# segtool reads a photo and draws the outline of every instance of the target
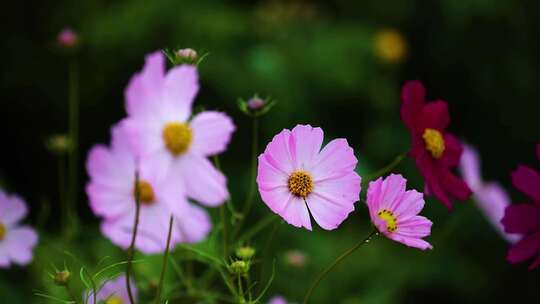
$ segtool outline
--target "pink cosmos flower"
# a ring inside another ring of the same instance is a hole
[[[284,297],[280,296],[273,296],[268,302],[268,304],[287,304],[287,300]]]
[[[58,34],[57,39],[57,43],[59,46],[68,48],[72,47],[76,45],[78,41],[78,37],[76,33],[70,28],[65,28],[59,33]]]
[[[90,200],[90,206],[95,214],[105,219],[101,226],[102,232],[114,243],[124,248],[128,248],[130,244],[135,215],[135,170],[139,171],[139,184],[141,208],[136,248],[145,253],[153,253],[162,252],[165,248],[168,229],[169,218],[172,213],[175,217],[171,245],[183,242],[196,242],[205,238],[211,227],[209,218],[204,210],[189,203],[186,198],[182,185],[180,176],[174,172],[163,173],[151,158],[146,159],[138,165],[124,128],[120,125],[113,128],[112,133],[112,144],[110,148],[100,145],[95,146],[90,152],[87,163],[87,170],[91,179],[86,189]]]
[[[258,158],[258,171],[257,182],[262,199],[272,211],[280,215],[291,225],[311,230],[310,212],[318,224],[324,229],[331,230],[338,227],[354,209],[354,204],[359,198],[361,178],[355,171],[357,160],[352,149],[345,139],[334,139],[321,150],[323,139],[323,132],[321,128],[314,128],[309,125],[297,125],[292,131],[285,129],[273,138],[264,151]]]
[[[114,279],[106,282],[98,291],[96,296],[96,300],[100,303],[107,304],[126,304],[130,303],[129,297],[126,284],[126,276],[123,274]],[[136,302],[138,297],[138,291],[133,281],[130,280],[132,294]],[[86,298],[90,300],[86,302],[92,303],[93,297],[93,293],[91,290],[86,297]]]
[[[24,265],[29,264],[32,259],[32,253],[33,247],[38,243],[38,236],[34,229],[24,225],[19,225],[19,223],[27,214],[27,207],[24,201],[19,197],[15,195],[9,195],[0,189],[0,268],[8,268],[11,264]]]
[[[451,211],[452,207],[451,198],[465,200],[470,196],[471,191],[465,182],[453,174],[451,169],[458,165],[462,152],[462,148],[458,139],[445,131],[450,121],[447,103],[441,100],[425,103],[425,89],[420,81],[410,81],[404,84],[401,94],[402,103],[400,111],[401,117],[405,125],[409,129],[411,136],[411,148],[409,155],[416,159],[416,164],[425,180],[426,194],[432,194]]]
[[[529,267],[529,271],[540,266],[540,173],[532,168],[522,165],[512,172],[512,182],[515,187],[531,199],[532,203],[514,204],[507,207],[502,222],[504,228],[507,233],[517,233],[525,235],[508,251],[507,259],[511,264],[519,263],[535,257],[534,261]],[[537,144],[537,159],[540,161],[540,144]]]
[[[162,171],[172,170],[181,173],[181,180],[187,194],[190,198],[209,206],[216,206],[222,204],[229,196],[224,175],[214,167],[207,157],[223,152],[228,144],[235,127],[230,118],[223,113],[212,111],[205,111],[197,114],[190,120],[191,108],[199,87],[197,70],[195,66],[189,65],[183,65],[175,67],[165,74],[165,61],[164,56],[160,51],[147,56],[145,66],[141,72],[133,76],[125,92],[126,106],[129,117],[125,121],[129,136],[140,158],[153,157],[156,161],[154,165],[159,166]]]
[[[410,247],[418,248],[424,250],[433,248],[430,244],[422,239],[431,233],[432,222],[426,218],[418,215],[424,206],[423,194],[413,190],[406,190],[406,179],[400,175],[392,174],[385,179],[381,178],[369,183],[367,195],[367,203],[372,223],[374,224],[378,231],[394,241],[402,243]]]
[[[460,170],[465,181],[469,186],[473,193],[473,197],[479,208],[497,231],[509,242],[514,243],[520,238],[521,235],[505,233],[502,225],[500,221],[503,217],[505,208],[510,205],[510,198],[500,184],[493,182],[484,182],[481,177],[480,162],[478,152],[470,146],[464,145],[463,153],[460,162]]]

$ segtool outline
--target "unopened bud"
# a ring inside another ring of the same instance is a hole
[[[231,263],[229,267],[229,271],[233,274],[238,275],[244,275],[248,273],[250,268],[250,266],[249,262],[239,260]]]
[[[70,146],[68,137],[64,134],[58,134],[50,136],[47,140],[46,143],[47,148],[51,151],[58,154],[62,154],[68,151],[69,147]]]
[[[78,35],[70,28],[65,28],[58,34],[57,39],[57,44],[61,47],[67,48],[71,48],[77,45],[78,39]]]
[[[241,99],[238,100],[238,105],[241,111],[248,115],[252,117],[257,117],[265,114],[275,105],[275,101],[268,98],[264,99],[259,97],[256,95],[247,100]]]
[[[243,246],[236,249],[236,256],[241,259],[244,260],[248,260],[252,258],[255,254],[256,250],[254,248],[247,246]]]
[[[181,49],[176,52],[176,55],[184,60],[189,61],[195,62],[197,60],[198,56],[197,52],[194,50],[190,48],[183,48],[185,49]]]
[[[66,270],[61,270],[63,271],[57,271],[54,275],[53,279],[55,284],[59,285],[60,286],[65,286],[69,283],[71,276],[71,275],[70,271]]]
[[[254,97],[250,99],[249,99],[247,103],[247,105],[250,110],[255,112],[260,110],[264,107],[265,103],[266,102],[262,99],[258,97]]]

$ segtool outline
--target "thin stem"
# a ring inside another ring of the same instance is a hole
[[[66,187],[65,183],[66,169],[63,155],[59,155],[57,159],[58,183],[59,197],[60,203],[62,207],[62,226],[64,230],[64,235],[68,235],[67,234],[70,218],[70,212],[69,203],[66,198]]]
[[[170,249],[170,245],[173,225],[174,219],[172,214],[169,221],[169,226],[167,240],[165,252],[163,258],[162,268],[156,297],[156,302],[157,304],[161,303],[161,295],[163,287],[164,281],[167,265]]]
[[[384,167],[371,174],[367,175],[366,180],[366,181],[370,181],[375,179],[389,172],[397,166],[406,156],[406,154],[400,154],[390,163]]]
[[[225,259],[228,255],[229,250],[228,247],[228,227],[226,217],[226,211],[225,206],[223,203],[220,207],[220,219],[222,223],[222,227],[223,249],[223,255]],[[220,160],[219,162],[219,158],[216,154],[216,156],[214,156],[214,163],[217,169],[221,171]],[[228,202],[226,203],[229,203],[229,199]]]
[[[132,259],[133,261],[135,243],[138,229],[139,222],[140,206],[140,196],[139,177],[139,173],[137,170],[135,173],[135,192],[136,210],[135,214],[134,225],[131,242],[128,252],[126,272],[126,283],[130,304],[135,304],[135,302],[131,288],[130,279],[132,268]]]
[[[69,139],[70,141],[68,159],[69,175],[69,180],[70,184],[68,201],[69,199],[69,218],[72,224],[71,231],[72,234],[76,234],[78,229],[76,220],[77,206],[79,195],[78,173],[79,157],[78,152],[79,140],[79,72],[77,62],[75,57],[72,57],[69,66],[69,115],[68,119],[69,129]]]
[[[243,219],[247,218],[248,214],[250,213],[253,202],[253,198],[255,193],[256,183],[257,163],[258,141],[258,118],[254,116],[253,120],[252,133],[252,140],[251,163],[251,167],[250,186],[243,212],[242,211]]]
[[[355,251],[362,245],[369,242],[372,237],[377,234],[377,230],[375,228],[366,238],[362,240],[357,243],[352,247],[346,251],[333,261],[333,263],[331,264],[320,273],[307,292],[304,300],[304,304],[307,304],[313,292],[325,276],[327,275],[346,258],[352,254]]]
[[[245,299],[242,284],[242,280],[240,275],[237,276],[237,280],[239,299],[239,303],[245,303]]]

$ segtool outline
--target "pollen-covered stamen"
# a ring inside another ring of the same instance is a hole
[[[426,149],[431,153],[432,157],[436,159],[440,158],[443,154],[445,150],[445,144],[444,139],[440,131],[436,130],[437,129],[426,128],[422,136],[423,137]]]
[[[0,223],[0,241],[1,241],[5,238],[7,231],[6,226],[4,224]]]
[[[384,209],[380,211],[376,214],[380,217],[379,218],[386,222],[387,230],[392,233],[396,231],[397,229],[397,220],[395,216],[394,216],[392,212],[386,209]]]
[[[154,192],[152,187],[151,184],[145,181],[140,181],[138,182],[139,198],[141,203],[144,204],[151,204],[154,202],[155,198]],[[137,187],[134,187],[133,193],[135,198],[136,198],[137,192]]]
[[[103,303],[108,304],[125,304],[122,298],[121,298],[118,296],[114,295],[110,297]]]
[[[188,124],[176,122],[172,122],[166,124],[163,130],[162,134],[165,145],[172,154],[176,156],[185,153],[188,149],[192,141],[193,136],[192,131]]]
[[[299,197],[305,198],[312,192],[313,188],[313,181],[311,176],[307,172],[303,171],[296,171],[291,174],[288,179],[288,187],[291,193]]]

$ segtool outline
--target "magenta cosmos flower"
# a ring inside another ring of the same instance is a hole
[[[105,282],[102,286],[98,291],[96,296],[96,300],[100,303],[107,304],[126,304],[130,303],[129,297],[126,284],[126,279],[125,275],[120,275],[115,279]],[[138,297],[138,291],[133,281],[130,280],[131,289],[135,302]],[[88,299],[87,303],[93,303],[93,293],[91,290],[86,297]]]
[[[165,75],[165,61],[164,56],[160,51],[147,56],[145,66],[141,72],[133,76],[125,92],[127,112],[129,116],[125,121],[131,141],[140,157],[154,157],[158,166],[163,170],[173,170],[181,173],[182,182],[188,196],[193,199],[209,206],[215,206],[223,203],[229,196],[224,175],[214,167],[207,157],[224,151],[235,128],[230,118],[223,113],[211,111],[205,111],[197,114],[190,120],[191,108],[199,87],[198,82],[198,74],[195,66],[185,65],[174,67]]]
[[[124,128],[120,125],[113,128],[112,133],[112,144],[110,148],[102,145],[97,145],[90,151],[87,163],[87,170],[90,177],[90,181],[86,188],[90,201],[90,206],[95,214],[105,219],[101,226],[102,232],[114,243],[124,248],[128,248],[130,244],[136,210],[135,191],[135,170],[139,172],[140,201],[141,205],[139,226],[136,243],[136,248],[146,253],[154,253],[161,252],[165,249],[170,214],[175,214],[174,227],[171,241],[173,245],[182,242],[196,242],[205,238],[211,227],[209,218],[204,210],[189,203],[182,187],[181,176],[174,172],[163,173],[150,157],[138,165]]]
[[[402,101],[401,110],[401,118],[410,132],[412,144],[409,154],[416,159],[416,163],[425,181],[427,194],[432,194],[450,210],[452,209],[451,198],[464,200],[470,197],[471,191],[465,182],[453,174],[451,169],[458,165],[462,151],[461,145],[457,138],[445,132],[450,120],[446,101],[441,100],[425,103],[425,89],[419,81],[409,81],[403,86],[401,94]]]
[[[24,201],[19,197],[15,195],[9,195],[0,189],[0,267],[7,268],[12,264],[25,265],[30,263],[32,259],[32,251],[38,240],[38,236],[34,229],[27,226],[18,224],[27,214],[27,207]]]
[[[413,190],[406,190],[406,179],[400,175],[392,174],[385,179],[381,178],[369,183],[367,195],[367,203],[372,223],[374,224],[378,231],[394,241],[402,243],[410,247],[418,248],[424,250],[433,248],[430,244],[422,239],[431,233],[432,222],[426,218],[418,215],[424,206],[423,194]]]
[[[508,241],[514,243],[520,238],[521,235],[505,233],[502,225],[500,221],[503,217],[505,208],[510,205],[510,199],[508,195],[501,185],[495,182],[483,182],[481,175],[479,153],[473,148],[465,144],[463,154],[460,161],[460,170],[465,181],[471,189],[473,193],[473,197],[479,209],[483,212],[485,216],[495,229]]]
[[[528,267],[531,269],[538,267],[540,263],[540,173],[529,167],[521,165],[516,170],[512,172],[512,182],[514,186],[532,200],[532,203],[517,204],[511,205],[506,208],[502,223],[507,233],[515,233],[522,234],[525,236],[519,241],[509,250],[507,258],[512,264],[523,262],[536,256],[536,260]],[[540,162],[540,143],[537,146],[537,157]]]
[[[323,139],[323,132],[321,128],[314,128],[308,125],[297,125],[292,131],[285,129],[273,138],[264,151],[259,157],[257,182],[262,199],[272,211],[280,215],[291,225],[311,230],[310,212],[318,224],[324,229],[330,230],[338,227],[354,209],[354,204],[359,198],[361,178],[355,171],[357,160],[352,149],[345,139],[334,139],[321,150]]]

